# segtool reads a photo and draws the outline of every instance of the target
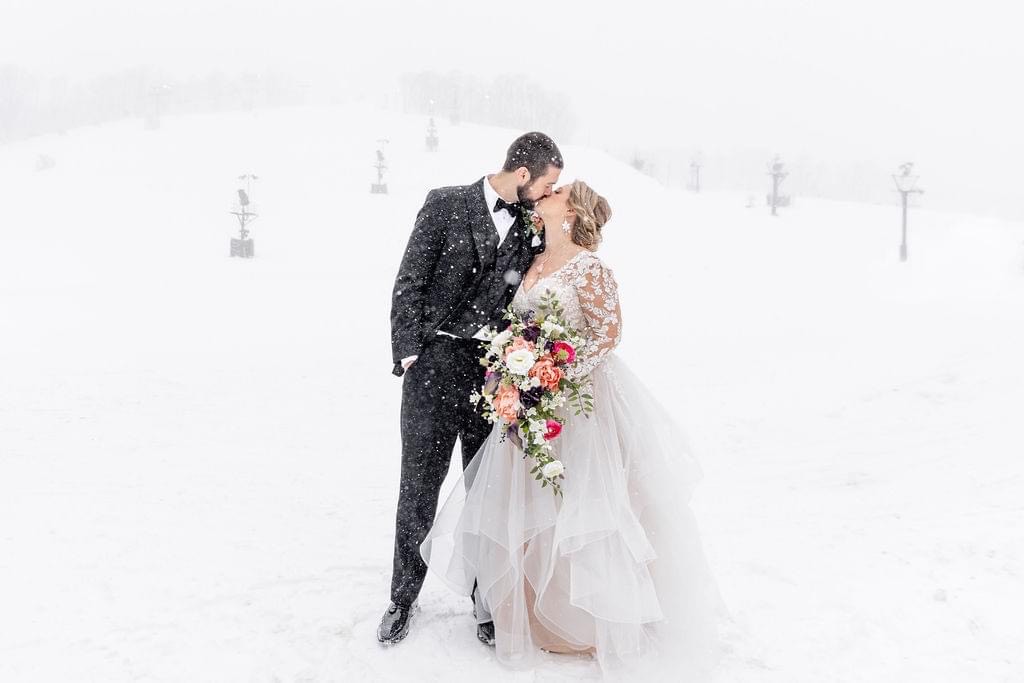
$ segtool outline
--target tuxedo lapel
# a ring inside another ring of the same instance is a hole
[[[472,235],[481,264],[486,264],[492,262],[497,252],[499,236],[490,215],[489,207],[487,207],[483,190],[482,181],[473,184],[471,192],[467,196],[468,202],[467,211],[469,216]]]

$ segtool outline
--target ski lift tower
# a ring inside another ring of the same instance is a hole
[[[900,248],[900,261],[906,262],[908,257],[907,240],[907,222],[908,196],[914,194],[923,194],[924,190],[917,187],[918,176],[913,174],[913,162],[907,162],[899,166],[899,173],[892,175],[902,199],[902,240]]]
[[[771,216],[777,216],[777,206],[789,206],[789,197],[784,195],[779,195],[779,186],[784,178],[788,176],[788,172],[784,170],[784,166],[778,154],[771,164],[768,175],[772,177],[773,183],[771,194],[766,198],[771,208]]]
[[[167,84],[151,87],[149,91],[150,102],[150,106],[145,119],[145,128],[148,130],[157,130],[161,128],[162,99],[168,95],[171,89]]]
[[[389,141],[385,139],[381,139],[377,141],[379,146],[376,152],[377,160],[373,166],[377,171],[377,182],[371,185],[371,194],[388,194],[388,190],[387,185],[384,181],[384,172],[387,168],[384,155],[381,147]]]
[[[460,124],[459,99],[457,93],[452,96],[450,107],[450,114],[449,118],[451,126],[457,126]]]
[[[231,237],[230,252],[231,257],[254,258],[254,244],[253,239],[249,237],[248,225],[258,217],[255,204],[251,203],[252,189],[252,183],[259,178],[252,173],[238,176],[237,180],[245,183],[245,187],[237,190],[237,201],[230,212],[239,220],[239,238]]]
[[[426,140],[426,147],[429,152],[437,152],[439,147],[439,142],[438,133],[434,118],[431,117],[428,124]]]
[[[439,147],[438,131],[436,125],[434,117],[434,101],[432,98],[429,102],[429,121],[427,129],[426,142],[426,149],[430,152],[437,152]]]
[[[700,173],[702,166],[699,159],[695,157],[690,163],[690,178],[688,186],[689,190],[696,193],[700,193]]]

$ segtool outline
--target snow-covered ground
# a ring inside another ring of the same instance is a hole
[[[553,681],[597,675],[593,664],[556,658],[536,673],[509,674],[475,638],[468,603],[429,576],[410,638],[392,650],[378,648],[374,627],[387,603],[399,459],[398,412],[400,381],[391,375],[388,320],[391,284],[413,217],[429,187],[472,182],[498,166],[515,131],[441,125],[441,153],[423,151],[424,119],[355,108],[310,108],[167,119],[158,133],[130,121],[0,146],[0,681]],[[599,152],[565,145],[565,180],[581,176],[609,198],[615,211],[602,253],[621,281],[626,328],[621,353],[675,412],[697,446],[706,477],[694,502],[711,562],[734,620],[720,680],[798,682],[1024,681],[1024,435],[1024,225],[917,209],[910,216],[910,262],[898,262],[898,208],[801,199],[775,220],[737,195],[672,192]],[[256,172],[255,260],[227,258],[235,175]],[[375,138],[388,137],[390,196],[369,194]],[[54,169],[33,171],[39,153],[55,157]]]

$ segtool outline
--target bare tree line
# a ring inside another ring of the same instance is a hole
[[[398,82],[403,113],[433,114],[457,123],[461,121],[525,130],[542,130],[558,139],[569,139],[575,130],[576,120],[570,101],[564,95],[548,90],[520,74],[509,74],[497,76],[490,81],[457,72],[444,74],[432,71],[402,74]]]
[[[302,103],[307,95],[307,84],[290,75],[278,73],[263,74],[251,72],[232,74],[215,71],[200,77],[182,79],[148,67],[132,67],[94,77],[81,83],[64,76],[41,78],[16,65],[0,65],[0,143],[47,133],[61,132],[75,127],[146,116],[158,108],[163,113],[203,113]]]

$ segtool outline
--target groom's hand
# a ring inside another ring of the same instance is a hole
[[[402,359],[401,361],[402,369],[407,370],[414,364],[418,357],[417,355],[413,355]]]

